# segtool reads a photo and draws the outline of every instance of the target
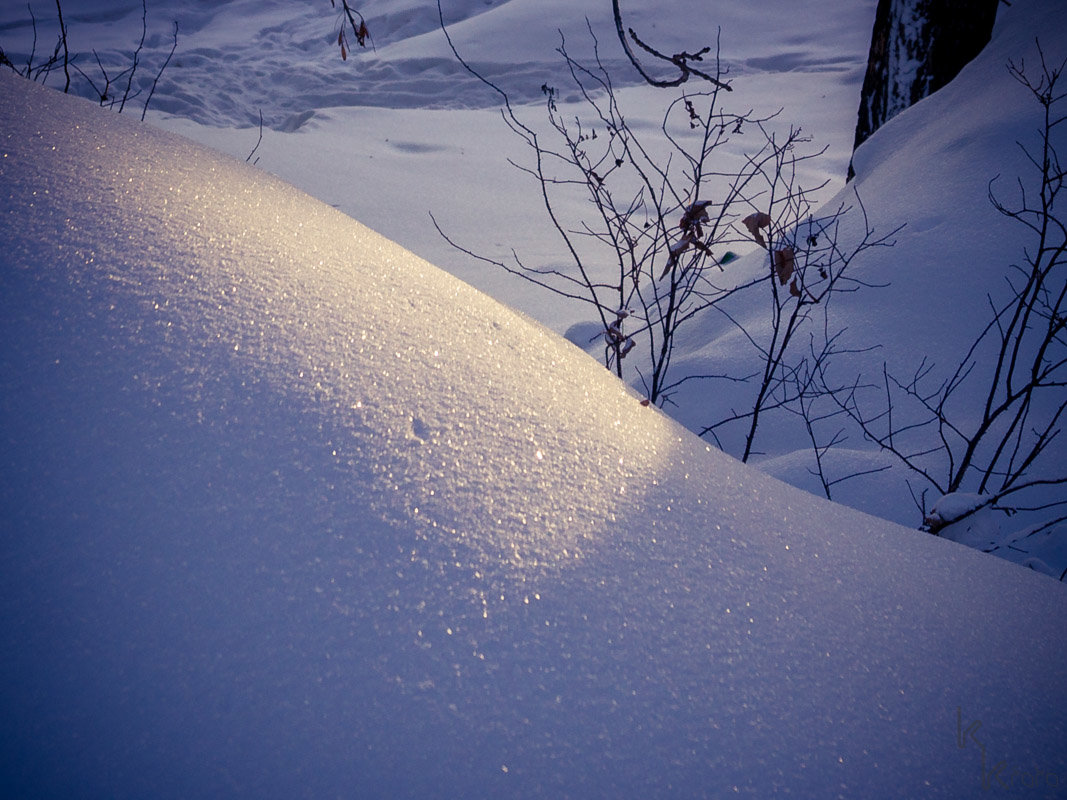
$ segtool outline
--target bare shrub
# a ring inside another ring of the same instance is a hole
[[[926,498],[931,489],[939,496],[966,494],[970,499],[954,522],[988,507],[1010,513],[1027,512],[1029,536],[1065,522],[1067,473],[1060,448],[1058,457],[1051,446],[1060,439],[1067,405],[1067,220],[1062,195],[1065,173],[1056,145],[1067,125],[1062,78],[1066,62],[1052,66],[1038,44],[1040,67],[1029,72],[1023,63],[1008,65],[1013,78],[1040,104],[1043,114],[1036,144],[1018,143],[1031,167],[1030,175],[1017,179],[1014,199],[1008,200],[997,189],[999,177],[990,181],[988,196],[994,208],[1031,232],[1021,262],[1007,267],[1001,291],[987,293],[987,321],[970,342],[954,368],[939,375],[935,366],[924,358],[908,376],[894,375],[885,366],[879,379],[880,402],[857,386],[842,396],[841,408],[859,425],[865,436],[908,468],[920,485],[909,487],[929,530],[935,533],[947,522],[928,508]]]
[[[513,165],[531,177],[566,258],[565,267],[528,264],[515,252],[509,261],[477,254],[438,229],[449,243],[472,257],[516,275],[554,294],[586,304],[597,323],[604,366],[642,390],[648,404],[665,405],[682,383],[695,380],[727,380],[751,385],[750,403],[741,411],[729,409],[701,432],[721,445],[719,434],[726,427],[744,426],[743,461],[754,455],[757,430],[766,411],[787,407],[803,419],[809,416],[810,398],[821,389],[813,377],[835,351],[832,333],[819,348],[802,349],[803,331],[819,317],[826,327],[830,296],[864,285],[849,273],[856,257],[869,247],[888,244],[888,236],[876,237],[864,214],[860,240],[847,247],[838,238],[839,221],[850,209],[843,206],[826,216],[813,216],[813,197],[823,186],[803,187],[798,178],[799,167],[822,154],[798,128],[779,131],[777,116],[727,110],[720,101],[731,89],[716,46],[666,57],[629,32],[638,47],[680,69],[679,77],[657,82],[640,67],[624,36],[616,4],[616,26],[629,56],[649,84],[676,89],[654,134],[641,133],[628,123],[610,72],[604,67],[595,33],[589,26],[593,54],[590,67],[570,55],[565,39],[558,48],[581,108],[563,107],[556,87],[542,85],[548,129],[541,131],[523,121],[504,90],[472,68],[448,41],[458,62],[501,96],[503,121],[527,146],[531,163]],[[675,376],[671,366],[680,334],[714,311],[735,323],[754,349],[759,364],[751,373]],[[765,292],[769,324],[758,332],[731,314],[727,300],[753,292]],[[762,249],[766,266],[755,273],[734,271],[735,249]],[[564,218],[562,210],[574,198],[584,200],[590,214],[576,219]],[[746,143],[741,157],[727,144]],[[682,88],[693,77],[696,88]]]

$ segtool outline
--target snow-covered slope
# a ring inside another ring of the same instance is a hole
[[[967,796],[982,789],[982,755],[1005,762],[1016,785],[1023,770],[1067,778],[1063,708],[1067,698],[1067,597],[1056,582],[968,550],[804,495],[716,453],[634,397],[576,349],[288,185],[191,143],[4,74],[0,76],[0,423],[0,792],[6,797],[461,797],[838,796]]]
[[[947,86],[889,121],[855,153],[857,179],[823,207],[857,206],[857,192],[872,225],[882,235],[903,224],[893,247],[870,250],[857,260],[855,276],[878,287],[836,297],[830,315],[829,332],[843,331],[837,347],[858,352],[836,358],[831,366],[831,383],[873,385],[862,397],[868,416],[884,407],[882,365],[904,380],[924,365],[932,369],[923,388],[928,392],[950,377],[976,335],[990,319],[988,296],[1000,304],[1007,296],[1005,279],[1036,243],[1032,230],[999,214],[988,200],[989,184],[1012,207],[1022,184],[1033,198],[1037,193],[1034,171],[1018,144],[1039,149],[1042,108],[1008,72],[1008,63],[1023,64],[1035,80],[1040,67],[1038,39],[1051,67],[1067,59],[1067,5],[1045,0],[1028,0],[1001,7],[992,42]],[[939,498],[929,485],[863,441],[862,433],[834,418],[824,425],[823,442],[842,428],[849,439],[824,457],[831,479],[890,464],[894,468],[835,486],[835,499],[886,518],[917,526],[922,519],[906,483],[909,479],[916,494],[928,490],[927,509]],[[794,415],[783,413],[768,425],[758,449],[766,453],[759,468],[818,493],[811,448]],[[701,374],[757,355],[723,317],[710,314],[701,329],[692,333],[677,367],[681,374]],[[721,408],[747,407],[756,387],[717,385],[710,391],[707,383],[679,392],[674,416],[695,431],[715,420],[715,410],[708,407],[709,394]],[[981,383],[993,363],[987,347],[969,381],[949,405],[955,422],[965,429],[976,426],[986,394]],[[1067,529],[1061,528],[1041,544],[1031,539],[1013,554],[1020,561],[1040,554],[1058,576],[1067,565]],[[753,296],[729,310],[758,334],[767,329],[767,298]],[[1067,443],[1058,436],[1032,471],[1046,476],[1067,459]],[[1065,500],[1062,486],[1052,486],[1033,506]],[[1029,523],[991,514],[1009,535]],[[923,463],[938,478],[948,473],[945,460],[932,457]],[[902,401],[893,412],[900,428],[916,409]],[[1067,145],[1062,128],[1054,132],[1053,144],[1062,152]],[[911,441],[915,451],[925,449],[918,440]],[[928,428],[932,448],[937,434]]]

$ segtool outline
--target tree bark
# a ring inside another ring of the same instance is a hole
[[[990,40],[1000,0],[878,0],[867,69],[862,90],[853,151],[890,118],[947,84]],[[849,179],[855,175],[850,162]]]

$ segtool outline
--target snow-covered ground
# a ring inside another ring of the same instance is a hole
[[[2,463],[0,542],[0,766],[5,796],[723,796],[967,796],[982,791],[1056,797],[1066,783],[1064,590],[1053,581],[972,550],[802,494],[713,450],[636,397],[573,346],[404,251],[405,247],[561,333],[583,317],[571,307],[457,254],[435,233],[427,212],[474,250],[551,264],[559,249],[527,180],[505,162],[526,155],[501,122],[491,93],[456,67],[425,1],[364,3],[375,47],[340,61],[329,4],[238,0],[150,10],[142,79],[149,82],[170,47],[171,16],[179,19],[179,47],[154,99],[149,121],[244,159],[256,142],[259,111],[267,124],[255,169],[3,74],[0,130]],[[872,359],[841,359],[841,370],[907,366],[923,354],[950,365],[982,305],[986,277],[1018,258],[1024,239],[985,202],[987,180],[1022,169],[1013,141],[1034,135],[1034,110],[1003,69],[1006,60],[1064,46],[1065,14],[1055,3],[1021,0],[1003,12],[993,44],[950,87],[893,120],[857,154],[858,190],[878,227],[909,226],[862,268],[886,288],[860,293],[834,310],[854,346],[881,345]],[[805,180],[829,179],[825,200],[843,187],[874,2],[826,12],[814,1],[777,15],[745,3],[675,3],[626,12],[668,50],[699,48],[719,25],[737,102],[801,123],[829,151]],[[543,119],[541,83],[566,84],[554,47],[562,28],[570,49],[588,48],[587,13],[635,126],[655,126],[663,96],[626,74],[604,3],[446,2],[455,42],[478,68],[510,89],[528,121]],[[65,8],[73,46],[119,59],[140,34],[140,2],[89,0]],[[842,483],[838,500],[913,526],[919,522],[900,473]],[[812,490],[807,454],[782,419],[767,422],[759,469]],[[708,319],[686,339],[678,362],[691,373],[750,357],[718,320]],[[693,431],[734,394],[703,388],[667,410]],[[1000,513],[984,512],[951,537],[979,548],[1003,541]],[[29,37],[23,6],[0,6],[0,43],[11,56]],[[831,469],[860,469],[885,462],[854,435]],[[1035,567],[1067,566],[1060,532],[1047,539]],[[50,50],[50,8],[39,8],[40,39]],[[937,506],[948,517],[973,498],[958,495]],[[759,302],[738,310],[760,329]],[[324,202],[313,201],[265,173],[272,172]],[[378,237],[330,205],[404,246]]]
[[[559,265],[562,245],[546,218],[535,186],[507,160],[528,163],[529,153],[500,120],[495,95],[456,64],[438,27],[436,7],[425,0],[361,4],[371,32],[370,46],[342,61],[336,43],[341,18],[325,4],[298,5],[280,0],[238,0],[150,9],[139,83],[146,90],[171,45],[172,18],[179,24],[179,47],[152,100],[152,122],[244,159],[257,143],[260,112],[266,127],[256,163],[560,333],[590,320],[586,306],[558,298],[452,249],[431,224],[430,212],[453,239],[481,254],[504,259],[513,249],[530,265]],[[625,10],[628,22],[668,53],[717,42],[734,88],[729,105],[766,114],[782,107],[781,123],[800,125],[826,153],[800,176],[805,186],[828,182],[815,198],[855,206],[857,190],[878,234],[906,225],[893,248],[865,253],[856,276],[882,287],[835,299],[829,330],[847,329],[839,345],[864,350],[863,356],[834,359],[834,374],[840,382],[881,382],[882,366],[908,376],[926,356],[934,366],[931,383],[948,376],[986,312],[985,293],[1022,254],[1027,231],[996,213],[985,198],[988,180],[1001,173],[1004,190],[1027,168],[1014,142],[1034,140],[1038,108],[1005,71],[1008,59],[1036,61],[1034,38],[1039,34],[1052,62],[1061,57],[1067,23],[1061,3],[1032,0],[1002,7],[994,42],[948,88],[892,121],[858,153],[859,180],[843,189],[875,3],[851,3],[828,14],[822,3],[789,4],[788,12],[773,13],[748,3],[719,3],[711,15],[703,2],[674,1]],[[456,45],[474,66],[510,91],[526,124],[545,126],[542,85],[557,86],[563,113],[584,114],[554,49],[564,37],[571,52],[590,59],[592,28],[631,126],[653,132],[672,94],[647,87],[625,63],[605,3],[467,0],[442,4]],[[823,459],[829,481],[874,469],[889,469],[834,484],[834,500],[915,527],[924,516],[911,497],[922,493],[928,511],[939,495],[835,418],[816,432],[827,442],[842,428],[846,438]],[[701,374],[751,375],[760,355],[725,317],[711,314],[688,331],[675,353],[675,378]],[[94,0],[66,10],[73,49],[97,47],[115,72],[140,34],[141,5],[133,0]],[[821,492],[807,435],[794,414],[781,410],[764,415],[752,460],[769,473],[810,491]],[[730,381],[694,381],[672,395],[668,412],[695,433],[751,402],[757,387]],[[1036,520],[991,515],[998,553],[1058,575],[1067,567],[1067,539],[1062,528],[1019,542],[1012,533]],[[31,36],[25,11],[14,5],[0,15],[0,44],[21,58]],[[768,299],[751,293],[727,310],[758,338],[766,328]],[[561,213],[575,224],[588,210],[582,198],[559,200]],[[716,431],[727,452],[740,456],[739,426]],[[50,43],[54,27],[50,9],[38,9],[39,43]],[[1062,436],[1044,456],[1046,465],[1067,461],[1067,442]],[[1029,500],[1034,506],[1063,499],[1061,486]],[[757,256],[734,266],[738,276],[762,269]],[[964,399],[955,411],[962,419],[976,412]],[[864,398],[876,410],[877,392]]]
[[[1008,73],[1008,61],[1026,65],[1034,78],[1039,64],[1038,36],[1049,64],[1059,65],[1067,56],[1067,7],[1054,3],[1029,2],[1002,9],[992,43],[950,85],[890,121],[856,153],[857,179],[828,202],[827,208],[856,204],[858,195],[875,230],[884,233],[902,224],[893,247],[869,250],[858,264],[858,277],[880,287],[835,298],[828,332],[843,331],[838,347],[864,352],[834,360],[834,373],[843,384],[860,375],[875,386],[864,398],[872,407],[883,405],[882,368],[907,379],[925,362],[933,367],[926,390],[949,378],[978,330],[990,320],[989,297],[999,302],[1005,297],[1008,266],[1023,263],[1024,250],[1035,252],[1036,240],[1026,227],[999,214],[988,200],[990,187],[1011,206],[1017,204],[1021,186],[1032,200],[1036,194],[1035,173],[1019,144],[1039,153],[1042,108]],[[834,499],[889,519],[915,526],[921,517],[910,499],[906,479],[917,492],[930,487],[895,465],[892,470],[850,480],[836,489]],[[1008,545],[1023,524],[998,512],[990,515],[991,536],[999,542],[998,554],[1020,562],[1040,555],[1058,577],[1067,566],[1067,526]],[[817,492],[810,447],[794,445],[798,435],[789,433],[787,414],[764,434],[761,468],[785,480]],[[689,336],[693,343],[678,368],[684,374],[712,370],[718,359],[753,357],[730,325],[711,317],[707,325]],[[850,439],[828,455],[830,477],[893,463],[866,444],[858,433],[843,426]],[[975,379],[954,397],[956,419],[976,420],[984,396],[980,377],[991,370],[988,347],[979,354]],[[677,398],[677,418],[694,431],[707,424],[707,384]],[[766,326],[767,313],[758,299],[732,310],[755,332]],[[1067,442],[1061,437],[1045,452],[1044,469],[1054,475],[1067,460]],[[751,390],[720,384],[714,390],[722,403],[743,405]],[[1062,483],[1052,488],[1033,504],[1067,501]],[[1062,152],[1067,145],[1062,127],[1052,139]],[[911,410],[903,402],[895,410],[899,425]],[[839,426],[835,420],[824,431],[824,441]],[[939,497],[936,492],[925,499],[928,510]],[[1062,404],[1062,394],[1046,401]]]
[[[264,172],[78,100],[2,74],[3,268],[0,272],[3,575],[0,584],[0,774],[5,796],[526,797],[772,796],[957,797],[979,792],[994,757],[1013,788],[1040,779],[1035,796],[1052,796],[1067,776],[1064,723],[1067,596],[1055,581],[946,541],[892,525],[790,488],[710,448],[635,396],[572,345]]]

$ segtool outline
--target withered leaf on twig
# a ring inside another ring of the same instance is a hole
[[[790,284],[790,294],[795,297],[800,298],[802,295],[800,290],[797,284],[796,278],[793,279]]]
[[[691,204],[686,210],[680,219],[678,227],[688,234],[691,230],[698,237],[703,237],[702,223],[709,222],[709,216],[707,212],[707,208],[712,205],[712,201],[699,201]]]
[[[774,251],[774,266],[780,285],[785,285],[793,274],[795,263],[795,255],[792,247],[785,247]]]
[[[668,248],[669,257],[661,274],[659,279],[662,280],[678,264],[679,260],[686,250],[696,242],[691,232],[688,233]]]
[[[769,227],[771,223],[771,219],[769,215],[763,212],[756,212],[741,220],[756,241],[761,245],[766,246],[766,242],[760,231],[763,228]]]

